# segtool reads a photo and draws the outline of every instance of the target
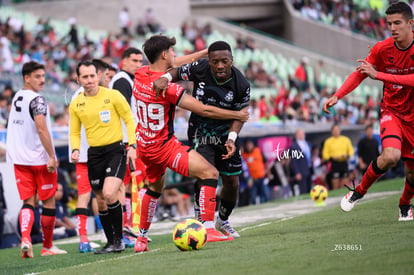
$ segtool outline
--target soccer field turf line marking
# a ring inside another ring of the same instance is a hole
[[[63,270],[64,271],[74,268],[81,268],[88,265],[98,263],[107,263],[108,261],[112,261],[122,259],[133,257],[139,255],[144,254],[143,252],[139,253],[135,253],[122,256],[118,257],[108,258],[110,259],[104,259],[96,261],[86,263],[82,263],[82,264],[64,267],[63,267],[56,269],[47,270],[35,273],[30,273],[24,275],[34,275],[41,274],[46,272]],[[161,250],[160,248],[156,248],[158,249],[151,250],[147,252],[145,252],[145,254],[154,252],[157,252]]]
[[[291,217],[283,218],[279,220],[272,222],[267,222],[263,223],[253,226],[246,227],[239,230],[237,231],[241,232],[246,231],[248,230],[257,228],[268,225],[280,222],[292,219],[293,218],[295,217],[293,216]]]

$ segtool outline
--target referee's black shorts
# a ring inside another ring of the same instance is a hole
[[[88,171],[88,175],[89,179],[92,189],[97,190],[102,190],[105,178],[108,177],[116,177],[122,180],[126,172],[126,146],[120,141],[115,143],[103,146],[91,147],[88,150],[88,159],[87,163]]]

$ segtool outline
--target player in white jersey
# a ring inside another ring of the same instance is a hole
[[[81,134],[81,143],[79,155],[79,160],[76,164],[77,187],[78,191],[78,198],[75,211],[75,215],[77,220],[77,225],[80,239],[79,250],[80,253],[94,252],[96,250],[92,248],[87,235],[87,220],[89,212],[88,205],[91,198],[92,190],[88,176],[87,159],[87,151],[89,147],[86,137],[85,128],[82,125]],[[109,82],[108,77],[108,71],[109,65],[99,59],[95,59],[92,61],[98,69],[98,85],[105,86],[105,84]],[[71,100],[74,100],[80,93],[84,91],[83,87],[80,87],[74,94]],[[69,141],[69,155],[72,155],[72,149]]]
[[[41,256],[61,254],[68,253],[53,246],[53,231],[56,213],[54,196],[57,188],[57,162],[52,137],[50,115],[48,106],[44,98],[37,93],[43,89],[45,81],[45,66],[32,61],[23,65],[22,72],[24,83],[23,89],[17,92],[13,99],[12,106],[8,122],[7,141],[7,161],[13,164],[19,196],[23,201],[23,205],[19,215],[20,226],[22,238],[21,247],[21,258],[33,258],[30,232],[34,221],[34,209],[37,194],[42,203],[41,225],[43,233],[43,247],[41,251]]]

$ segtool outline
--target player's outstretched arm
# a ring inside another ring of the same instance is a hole
[[[212,119],[225,120],[239,120],[243,122],[247,121],[249,117],[247,109],[249,108],[245,108],[239,111],[235,111],[223,109],[216,107],[202,104],[202,103],[193,97],[187,94],[183,94],[183,95],[178,105],[179,107],[190,111],[200,116],[207,117]]]
[[[329,114],[330,112],[328,109],[336,104],[337,104],[338,100],[350,93],[356,88],[357,88],[362,81],[367,77],[367,75],[356,71],[352,73],[351,73],[344,82],[338,90],[332,97],[325,101],[324,105],[323,106],[323,110],[324,112]]]

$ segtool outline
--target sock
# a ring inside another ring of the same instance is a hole
[[[22,239],[26,238],[27,239],[31,242],[31,238],[30,234],[33,226],[34,220],[34,207],[29,204],[24,204],[19,214],[19,219]]]
[[[56,209],[47,208],[43,208],[42,210],[41,221],[41,225],[43,233],[43,247],[48,249],[52,247],[53,245],[53,232],[55,223],[56,215]]]
[[[85,208],[76,208],[75,210],[75,214],[77,222],[77,225],[79,233],[80,242],[89,242],[87,234],[87,220],[89,211]]]
[[[143,229],[148,231],[152,222],[153,217],[154,217],[157,205],[158,198],[161,196],[161,193],[155,192],[149,189],[147,189],[147,190],[143,197],[142,201],[140,219],[140,235]]]
[[[127,226],[127,214],[126,205],[123,205],[122,208],[123,224],[123,226]]]
[[[98,230],[103,230],[103,228],[100,218],[99,214],[95,215],[94,215],[96,226]]]
[[[216,206],[216,192],[217,180],[215,179],[207,179],[200,181],[202,185],[200,189],[199,202],[201,219],[203,222],[208,221],[214,221],[215,210]]]
[[[123,226],[122,215],[122,207],[120,202],[116,201],[114,204],[108,205],[108,213],[112,222],[112,225],[114,234],[114,238],[121,239],[122,239],[122,230]]]
[[[400,200],[399,205],[410,205],[411,200],[414,196],[414,184],[408,182],[406,178],[405,180],[405,185]]]
[[[386,170],[381,170],[377,165],[377,160],[373,160],[375,161],[372,161],[365,173],[362,179],[360,185],[356,186],[356,191],[362,195],[365,195],[372,184],[386,172]]]
[[[224,221],[228,220],[229,217],[233,210],[235,206],[235,202],[230,201],[222,199],[221,198],[221,203],[219,211],[219,215],[220,219]]]
[[[109,211],[99,211],[99,215],[101,222],[102,226],[104,230],[105,235],[108,241],[108,244],[113,244],[114,236],[114,231],[109,213],[107,212]]]
[[[131,227],[132,225],[132,194],[130,193],[126,193],[125,197],[126,215],[126,220],[127,226]]]

